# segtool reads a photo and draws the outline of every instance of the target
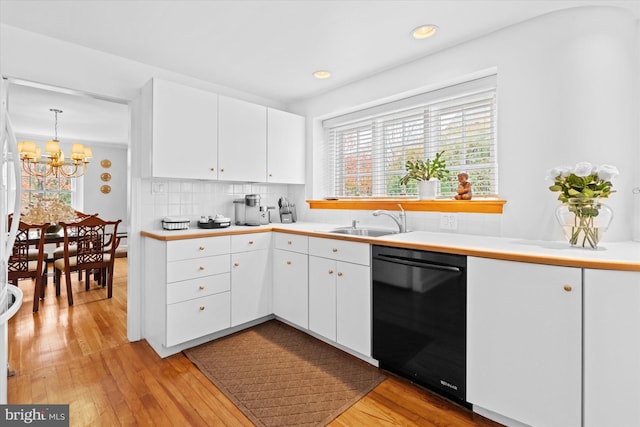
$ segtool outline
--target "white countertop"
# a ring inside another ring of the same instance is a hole
[[[640,242],[602,242],[597,249],[574,247],[563,241],[535,241],[509,238],[417,231],[374,238],[327,233],[339,225],[333,224],[299,222],[291,224],[282,224],[276,223],[259,226],[235,226],[219,229],[209,229],[191,228],[187,230],[155,230],[143,231],[141,235],[161,240],[176,240],[223,235],[275,231],[289,232],[319,237],[328,237],[341,240],[361,241],[367,243],[462,254],[467,255],[517,261],[569,266],[636,271],[640,271]]]

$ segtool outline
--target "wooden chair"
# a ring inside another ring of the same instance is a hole
[[[13,285],[18,286],[18,279],[30,278],[34,281],[33,308],[33,313],[38,312],[40,299],[44,297],[44,291],[43,282],[46,276],[46,268],[44,246],[45,231],[49,224],[37,225],[32,225],[20,221],[12,252],[9,257],[8,264],[8,279]],[[13,220],[11,214],[9,217],[9,228]]]
[[[55,262],[55,261],[64,257],[64,246],[57,246],[53,251],[48,254],[47,259],[51,262]],[[88,214],[75,210],[76,217],[80,219],[86,218],[92,216],[96,216],[99,214]],[[54,283],[56,287],[56,295],[59,296],[60,294],[60,284],[56,282],[57,279],[54,274]],[[75,245],[70,246],[70,255],[75,255]],[[78,280],[81,280],[81,275],[82,271],[78,271]]]
[[[118,226],[121,220],[113,221],[106,221],[96,216],[90,216],[73,223],[61,223],[64,231],[64,257],[54,261],[54,267],[56,278],[57,294],[59,294],[60,278],[63,271],[65,275],[68,300],[69,306],[73,305],[73,298],[71,276],[72,271],[87,272],[85,280],[85,289],[89,290],[90,271],[97,271],[101,273],[99,282],[103,286],[107,286],[107,297],[112,298],[113,270],[115,256],[118,240],[116,236]]]

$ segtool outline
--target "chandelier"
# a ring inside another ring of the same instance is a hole
[[[23,141],[18,143],[18,150],[22,163],[23,169],[27,174],[38,177],[45,177],[47,176],[58,177],[62,176],[71,178],[80,177],[86,173],[87,165],[92,157],[92,153],[91,149],[79,143],[72,144],[71,154],[69,160],[65,160],[64,154],[60,149],[58,137],[58,115],[64,111],[57,109],[50,109],[55,115],[55,139],[47,141],[45,147],[45,151],[48,155],[42,156],[40,147],[37,146],[35,142],[29,141]]]

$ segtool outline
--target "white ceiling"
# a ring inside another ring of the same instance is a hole
[[[170,1],[66,0],[0,0],[0,23],[20,28],[134,60],[287,104],[306,99],[510,25],[556,10],[587,5],[608,5],[626,8],[640,18],[640,0],[365,0],[176,0]],[[418,41],[410,38],[410,30],[424,23],[438,24],[439,30],[434,38]],[[317,80],[310,74],[319,69],[328,69],[334,74],[331,79]]]

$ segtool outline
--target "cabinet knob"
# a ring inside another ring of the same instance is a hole
[[[337,248],[333,248],[332,251],[333,252],[335,253],[339,250]]]
[[[236,267],[240,266],[239,265],[239,262],[235,262],[234,265]]]
[[[291,265],[293,263],[291,261],[287,261],[287,265]]]
[[[200,311],[204,311],[205,309],[205,307],[204,306],[200,306],[199,309]]]
[[[270,173],[269,176],[270,177],[274,176]]]
[[[248,245],[253,245],[254,244],[254,240],[253,242],[252,240],[248,242],[250,244]]]
[[[568,284],[565,284],[563,287],[563,289],[567,292],[571,292],[572,290],[572,286]]]
[[[199,265],[199,270],[201,270],[201,271],[205,269],[205,267],[201,265],[200,267]]]
[[[333,274],[333,270],[331,269],[329,270],[328,271],[329,274]]]
[[[199,250],[202,251],[206,248],[203,246],[199,246]]]
[[[343,273],[342,272],[338,272],[337,275],[340,277],[342,277]]]
[[[288,246],[289,245],[292,245],[292,241],[288,240],[290,241],[287,241]]]
[[[221,167],[220,172],[224,172],[224,168],[222,168]]]
[[[210,170],[213,172],[215,172],[215,168],[212,167]]]
[[[204,285],[200,285],[199,288],[200,290],[204,290],[205,288],[205,286]]]

